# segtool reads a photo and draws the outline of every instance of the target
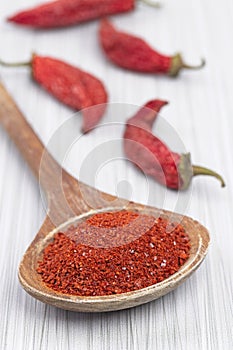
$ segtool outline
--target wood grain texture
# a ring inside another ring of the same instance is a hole
[[[22,286],[30,295],[47,304],[71,311],[84,312],[101,312],[122,310],[140,305],[157,299],[172,291],[184,282],[199,266],[207,254],[210,238],[207,229],[189,217],[160,209],[150,207],[116,197],[99,191],[94,188],[80,182],[65,171],[44,147],[16,105],[13,99],[2,84],[0,84],[0,122],[36,176],[45,192],[48,205],[47,214],[44,222],[23,257],[19,267],[18,277]],[[45,248],[53,238],[55,233],[65,231],[70,225],[74,225],[93,214],[98,212],[122,210],[122,209],[134,211],[166,219],[170,224],[171,221],[181,223],[190,239],[190,254],[189,258],[179,271],[160,283],[136,291],[108,296],[82,297],[70,296],[55,292],[44,284],[36,270]],[[111,201],[115,204],[121,202],[121,206],[105,206]],[[91,208],[100,208],[97,212]]]
[[[231,0],[223,0],[220,5],[217,0],[188,2],[184,0],[165,1],[163,10],[153,11],[142,6],[133,14],[115,17],[114,21],[118,26],[141,35],[166,53],[182,50],[187,60],[195,64],[202,55],[208,61],[204,71],[183,73],[177,81],[121,71],[105,61],[97,43],[95,34],[97,22],[60,31],[44,32],[28,31],[5,23],[4,18],[20,8],[39,3],[39,0],[17,2],[10,0],[2,6],[0,23],[1,57],[14,60],[28,58],[32,51],[55,56],[81,66],[105,80],[112,102],[142,104],[150,98],[158,97],[170,100],[171,104],[162,115],[177,131],[196,163],[206,165],[222,172],[228,186],[223,191],[214,180],[196,179],[190,192],[189,206],[181,208],[184,213],[194,217],[208,227],[212,240],[210,252],[204,264],[187,282],[175,291],[156,301],[130,310],[105,314],[82,314],[63,311],[43,304],[32,299],[22,290],[17,279],[17,269],[23,253],[42,223],[44,216],[44,208],[39,187],[13,145],[0,128],[0,220],[1,234],[0,257],[0,272],[2,280],[0,287],[0,349],[15,349],[102,349],[131,349],[135,350],[174,349],[221,349],[228,350],[233,348],[233,260],[232,256],[233,244],[232,234],[233,184],[232,174],[233,170],[232,153],[233,109],[232,105],[233,75],[231,70],[233,51],[230,44],[233,30],[233,4]],[[26,69],[16,71],[1,69],[1,78],[15,98],[22,111],[46,144],[58,126],[72,115],[72,111],[56,102],[31,81]],[[116,172],[110,168],[103,169],[104,176],[96,179],[99,188],[115,194],[116,184],[126,181],[132,185],[132,199],[143,203],[147,200],[144,189],[144,179],[135,171],[120,163]],[[156,196],[151,196],[148,204],[161,207],[161,188],[152,182],[151,187]],[[77,170],[83,147],[78,158],[71,154],[66,163],[67,168],[75,175],[79,175]],[[168,191],[163,208],[173,209],[176,198],[175,193]],[[98,134],[85,140],[85,147],[91,149],[96,146]],[[77,131],[82,123],[78,117],[76,123]],[[81,181],[90,174],[81,172]],[[123,122],[127,118],[120,115],[118,121]],[[123,188],[121,195],[128,195],[127,189]],[[186,204],[185,193],[182,198]]]

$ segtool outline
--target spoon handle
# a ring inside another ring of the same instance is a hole
[[[115,201],[116,197],[97,190],[77,180],[65,171],[55,160],[45,148],[14,102],[12,98],[0,82],[0,122],[16,145],[29,165],[46,193],[47,206],[50,219],[56,226],[74,216],[88,211],[94,208],[102,208],[108,206],[124,206],[126,201],[122,199]]]
[[[20,151],[23,156],[37,178],[41,182],[42,186],[46,191],[49,185],[49,180],[52,176],[54,172],[61,171],[61,167],[58,164],[52,157],[45,149],[43,145],[29,124],[26,120],[21,112],[5,88],[0,81],[0,122],[3,126]],[[43,177],[40,176],[40,166],[42,158],[45,156],[46,151],[46,160],[47,170],[43,168]]]

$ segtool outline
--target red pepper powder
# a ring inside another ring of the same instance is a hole
[[[129,211],[123,210],[116,212],[108,212],[95,214],[75,227],[71,226],[66,231],[55,234],[53,241],[44,249],[42,260],[38,262],[37,272],[41,275],[43,282],[50,288],[60,293],[81,296],[99,296],[117,294],[133,291],[161,282],[179,270],[189,257],[190,251],[189,238],[181,224],[169,223],[167,220]],[[170,228],[168,233],[168,224]]]

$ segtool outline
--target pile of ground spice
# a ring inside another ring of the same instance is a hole
[[[69,227],[66,231],[55,234],[53,241],[44,249],[42,260],[38,262],[37,272],[41,275],[43,282],[50,288],[60,293],[81,296],[99,296],[123,293],[140,289],[160,282],[177,272],[189,257],[190,247],[189,238],[182,226],[178,224],[171,224],[168,232],[168,221],[161,218],[155,219],[154,217],[123,210],[117,212],[99,213],[92,216],[75,227]]]

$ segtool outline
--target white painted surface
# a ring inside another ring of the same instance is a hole
[[[164,1],[164,8],[159,11],[140,5],[134,13],[113,18],[114,22],[121,28],[140,35],[162,51],[170,54],[181,49],[187,61],[196,64],[203,55],[207,61],[207,67],[199,72],[185,72],[176,80],[160,77],[140,75],[114,67],[103,57],[96,38],[97,22],[60,30],[48,31],[38,31],[28,30],[6,23],[4,18],[22,8],[37,4],[40,0],[8,1],[1,5],[0,24],[0,56],[6,60],[17,60],[28,59],[31,51],[61,58],[80,66],[105,80],[110,96],[110,101],[140,105],[152,98],[159,97],[171,101],[162,114],[178,133],[195,161],[217,170],[223,174],[227,184],[226,189],[221,189],[216,180],[204,178],[194,179],[192,191],[181,195],[182,202],[190,199],[189,207],[181,208],[185,214],[192,216],[208,227],[212,238],[212,244],[207,258],[201,267],[187,282],[174,292],[152,303],[126,311],[104,314],[83,314],[67,312],[47,306],[33,299],[22,290],[17,279],[17,269],[22,255],[41,225],[45,214],[38,185],[7,135],[0,128],[0,221],[1,233],[0,256],[0,349],[9,350],[41,349],[150,350],[154,349],[229,350],[233,348],[233,240],[232,236],[233,218],[233,162],[232,158],[233,140],[233,104],[232,100],[233,82],[232,64],[233,60],[232,37],[233,31],[233,2],[229,0],[217,1],[200,0],[189,2],[184,0]],[[49,96],[32,81],[26,69],[10,70],[0,68],[1,79],[14,97],[24,114],[46,144],[56,129],[71,116],[72,112]],[[132,186],[132,198],[138,201],[147,201],[145,194],[147,184],[139,172],[120,161],[117,168],[103,167],[95,180],[98,187],[114,193],[117,184],[126,179]],[[73,174],[77,174],[83,154],[84,145],[78,154],[73,150],[64,163]],[[163,205],[164,189],[150,181],[150,188],[154,193],[149,202],[153,205]],[[86,138],[85,149],[91,150],[101,136],[97,131]],[[176,193],[167,190],[164,206],[171,209],[176,199]],[[118,122],[124,122],[127,116],[119,115]],[[130,195],[124,186],[121,195]],[[81,177],[84,181],[88,174],[84,172]],[[77,131],[81,120],[77,118]],[[122,136],[118,129],[116,136]],[[108,121],[106,116],[103,121]]]

